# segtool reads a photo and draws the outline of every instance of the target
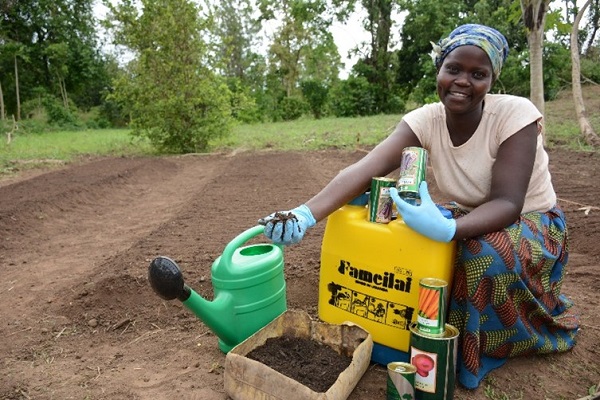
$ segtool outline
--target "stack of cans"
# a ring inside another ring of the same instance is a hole
[[[457,357],[457,349],[459,330],[446,322],[448,291],[448,282],[435,278],[423,278],[420,282],[419,302],[417,322],[410,325],[411,336],[410,341],[410,361],[417,369],[415,377],[415,398],[419,400],[452,400],[454,391]]]
[[[420,202],[419,187],[420,183],[426,179],[427,157],[427,151],[420,147],[406,147],[403,152],[400,170],[400,175],[398,180],[386,177],[376,177],[372,179],[369,202],[369,222],[382,223],[386,224],[393,220],[393,202],[389,192],[391,187],[396,187],[401,198],[411,204],[416,205]]]

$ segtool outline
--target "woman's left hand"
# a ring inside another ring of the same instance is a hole
[[[396,205],[397,209],[405,223],[411,228],[417,232],[436,241],[443,242],[450,242],[454,237],[456,230],[456,221],[452,218],[446,218],[432,200],[428,192],[428,188],[427,184],[424,180],[420,185],[419,190],[421,201],[421,205],[412,205],[401,199],[396,188],[390,188],[390,194]]]

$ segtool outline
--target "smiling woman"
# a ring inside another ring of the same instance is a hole
[[[403,149],[412,145],[427,149],[437,185],[449,203],[435,204],[429,195],[427,181],[419,187],[421,205],[412,205],[399,198],[396,188],[389,189],[400,216],[409,227],[432,240],[443,242],[456,241],[457,250],[448,321],[460,331],[458,380],[466,388],[476,388],[490,371],[503,365],[508,357],[566,351],[573,346],[579,320],[569,310],[571,303],[560,292],[568,257],[568,242],[565,217],[559,205],[550,177],[548,155],[543,146],[541,126],[542,115],[528,99],[516,96],[489,94],[489,89],[500,73],[508,52],[508,45],[503,35],[494,28],[470,23],[459,27],[436,45],[437,86],[440,102],[423,106],[405,115],[394,131],[361,160],[343,170],[316,195],[291,211],[301,209],[303,217],[297,220],[298,229],[307,230],[365,190],[374,177],[386,176],[400,167]],[[276,243],[291,244],[296,242],[278,234],[283,229],[267,224],[264,234]],[[444,215],[443,209],[451,214],[449,218]]]

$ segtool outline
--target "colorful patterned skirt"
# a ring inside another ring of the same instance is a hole
[[[448,322],[460,330],[458,366],[458,381],[467,388],[475,389],[490,371],[503,365],[508,357],[524,355],[552,353],[565,351],[573,347],[578,327],[578,319],[568,310],[573,304],[560,292],[568,259],[568,236],[564,212],[557,206],[545,213],[535,212],[522,214],[518,221],[504,230],[469,239],[458,241],[457,254]],[[467,214],[463,209],[446,204],[455,218]]]

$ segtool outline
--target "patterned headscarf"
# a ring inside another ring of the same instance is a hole
[[[431,55],[434,61],[436,68],[440,68],[444,60],[449,53],[458,47],[466,45],[474,45],[480,48],[486,52],[491,62],[493,69],[494,78],[498,77],[508,54],[509,48],[506,38],[500,32],[493,28],[487,26],[476,24],[465,24],[452,31],[448,37],[439,41],[437,45],[432,42],[433,48]]]

